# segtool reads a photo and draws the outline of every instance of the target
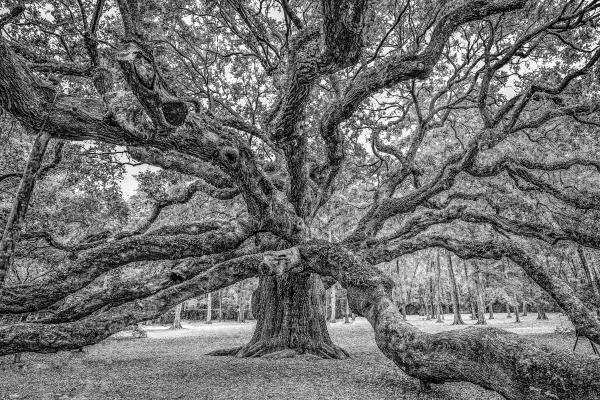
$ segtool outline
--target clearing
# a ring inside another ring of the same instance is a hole
[[[351,324],[344,324],[342,320],[328,326],[335,343],[348,350],[353,358],[344,361],[316,359],[310,356],[276,360],[205,356],[208,351],[241,345],[251,338],[254,323],[216,322],[210,325],[199,323],[183,323],[186,329],[174,331],[163,327],[145,327],[149,338],[133,340],[126,331],[102,343],[86,348],[84,353],[72,352],[45,355],[35,354],[23,354],[23,364],[12,364],[12,357],[0,357],[0,399],[75,399],[80,400],[103,399],[304,399],[397,399],[411,400],[422,399],[467,400],[475,398],[501,400],[500,396],[467,383],[435,385],[430,393],[420,393],[418,382],[403,373],[377,350],[370,325],[361,317]],[[539,344],[571,351],[575,339],[574,335],[554,333],[556,326],[567,324],[566,317],[550,313],[547,321],[537,320],[535,313],[525,317],[520,325],[500,313],[488,323],[534,339]],[[417,316],[409,316],[410,322],[429,332],[463,328],[459,326],[451,326],[452,316],[446,315],[444,324],[422,320]],[[581,339],[577,351],[591,353],[588,339]],[[468,315],[462,317],[471,326]]]

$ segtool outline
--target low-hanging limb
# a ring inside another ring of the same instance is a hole
[[[199,257],[180,260],[171,260],[155,262],[159,271],[150,272],[148,268],[155,269],[152,265],[128,265],[118,270],[117,274],[110,276],[106,275],[99,277],[95,281],[37,314],[28,314],[28,321],[47,323],[60,323],[76,321],[85,317],[99,310],[106,310],[137,299],[143,299],[163,290],[181,283],[209,270],[217,264],[232,259],[256,253],[257,249],[250,247],[209,256]]]
[[[22,323],[0,326],[0,356],[23,352],[33,352],[48,353],[79,348],[97,343],[135,323],[153,319],[158,317],[176,305],[188,299],[229,286],[240,281],[257,275],[263,262],[263,254],[257,254],[240,257],[218,264],[206,271],[178,285],[170,287],[142,300],[138,300],[105,310],[100,311],[76,322],[50,324],[38,323]]]
[[[579,333],[595,342],[600,344],[600,319],[594,310],[589,309],[568,284],[545,270],[544,266],[537,262],[532,254],[536,254],[524,248],[524,244],[505,237],[498,237],[487,240],[478,240],[474,239],[462,240],[456,236],[450,237],[444,235],[430,234],[421,234],[410,239],[389,243],[364,251],[364,258],[373,264],[384,261],[390,261],[402,255],[411,253],[431,247],[441,247],[451,251],[462,258],[472,258],[501,259],[506,256],[522,268],[526,274],[553,298],[569,317]]]
[[[252,235],[252,229],[246,226],[226,226],[221,229],[214,229],[202,234],[194,235],[186,234],[162,236],[158,235],[146,235],[136,236],[117,241],[107,243],[98,247],[82,252],[75,261],[55,272],[49,274],[32,284],[22,284],[9,287],[5,287],[0,297],[0,313],[21,313],[38,311],[52,304],[88,284],[101,274],[131,262],[194,257],[220,253],[234,249]]]
[[[557,399],[570,400],[596,400],[600,398],[600,359],[577,355],[567,351],[550,350],[537,347],[532,341],[495,328],[471,328],[434,334],[425,333],[405,322],[391,299],[392,282],[374,267],[364,262],[352,252],[339,245],[318,241],[280,252],[278,257],[273,257],[267,262],[273,274],[304,270],[330,276],[339,281],[348,291],[348,297],[353,310],[368,319],[374,329],[376,342],[381,351],[410,376],[420,379],[423,384],[459,381],[467,381],[497,392],[510,400]]]

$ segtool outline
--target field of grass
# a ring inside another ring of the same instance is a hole
[[[321,360],[310,356],[276,360],[205,356],[208,351],[238,346],[249,340],[254,325],[250,323],[184,324],[185,330],[173,331],[163,327],[147,327],[148,339],[132,339],[127,331],[96,345],[87,348],[83,353],[69,352],[47,355],[23,354],[22,364],[12,364],[12,357],[0,357],[0,399],[67,399],[88,400],[137,399],[331,399],[440,400],[497,399],[501,397],[469,384],[459,383],[435,385],[430,393],[420,393],[418,382],[403,373],[376,348],[371,327],[364,319],[358,318],[352,325],[341,322],[328,325],[334,342],[350,352],[351,358],[347,360]],[[574,343],[574,335],[554,334],[555,326],[567,323],[557,314],[549,314],[549,321],[537,321],[535,315],[526,316],[519,325],[504,314],[498,314],[488,323],[535,339],[538,344],[570,350]],[[429,332],[462,328],[450,325],[452,318],[448,314],[444,324],[409,317],[410,322]],[[577,351],[592,353],[587,339],[581,339]],[[464,315],[467,326],[474,324]]]

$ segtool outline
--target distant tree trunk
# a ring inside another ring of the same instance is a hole
[[[577,250],[585,275],[587,283],[590,284],[596,299],[600,299],[600,290],[598,287],[598,283],[592,273],[588,264],[583,247],[584,246],[578,245]]]
[[[241,282],[238,286],[237,294],[238,304],[238,318],[236,322],[241,323],[245,322],[245,308],[243,294],[243,288],[244,282]]]
[[[407,292],[406,303],[407,304],[411,304],[412,296],[412,292],[414,284],[416,279],[416,275],[419,268],[419,265],[418,262],[413,272],[412,278],[410,282],[410,285]]]
[[[515,311],[515,323],[519,323],[521,322],[519,314],[519,302],[515,300],[514,313]]]
[[[406,304],[404,296],[404,291],[403,280],[401,277],[398,281],[399,301],[400,307],[399,307],[404,320],[406,320]],[[399,259],[396,259],[396,274],[400,276],[400,272]]]
[[[429,288],[430,292],[429,293],[430,306],[431,316],[430,314],[430,319],[435,319],[436,317],[435,299],[435,295],[433,277],[429,276]]]
[[[577,282],[580,282],[579,273],[576,262],[575,261],[572,255],[571,254],[568,258],[567,262],[571,267],[572,272]]]
[[[506,308],[507,316],[506,318],[512,318],[510,306],[509,302],[507,300],[506,304]]]
[[[476,317],[476,313],[475,306],[473,298],[473,294],[471,288],[471,280],[469,279],[467,263],[463,260],[463,266],[465,278],[467,286],[467,291],[468,301],[471,312],[470,319],[475,321]]]
[[[336,318],[336,284],[335,284],[331,286],[330,291],[330,313],[329,322],[334,323],[337,321]]]
[[[548,320],[548,318],[545,311],[545,302],[541,301],[537,303],[537,319],[542,320]]]
[[[436,254],[435,273],[436,274],[435,279],[435,296],[436,310],[437,318],[436,323],[443,323],[442,318],[442,310],[440,301],[441,293],[440,294],[441,288],[441,267],[439,249]]]
[[[477,261],[473,260],[473,264],[475,269],[474,274],[475,278],[475,282],[477,302],[477,325],[486,325],[487,323],[485,319],[485,305],[483,295],[483,287],[481,279],[480,267]]]
[[[137,323],[133,326],[132,335],[135,338],[146,338],[147,336],[147,332],[143,330],[142,325],[139,323]]]
[[[182,329],[181,320],[182,302],[175,307],[174,312],[174,319],[170,329]]]
[[[207,307],[206,322],[207,324],[211,324],[212,322],[212,293],[209,292],[207,295]]]
[[[219,290],[218,292],[219,300],[219,304],[218,317],[219,321],[223,321],[223,317],[222,302],[222,290]]]
[[[488,307],[489,313],[489,318],[487,319],[494,319],[494,314],[493,307],[494,301],[493,301],[489,303]]]
[[[347,297],[346,296],[345,303],[345,313],[344,317],[345,319],[344,323],[347,324],[351,323],[350,322],[349,316],[350,316],[349,302]]]
[[[454,317],[452,325],[463,325],[464,323],[461,316],[460,307],[460,297],[457,284],[456,279],[453,268],[451,253],[446,252],[446,256],[451,286],[451,296],[453,307],[453,311]]]
[[[258,288],[254,292],[252,299],[252,311],[257,320],[255,329],[252,338],[246,345],[234,349],[214,351],[211,355],[234,355],[238,357],[258,357],[268,355],[272,357],[287,356],[308,353],[327,358],[347,358],[348,354],[342,349],[334,344],[329,335],[323,309],[323,297],[325,291],[320,275],[305,273],[289,273],[281,276],[260,276]]]
[[[522,304],[523,310],[523,314],[521,315],[526,316],[528,315],[528,305],[526,301],[527,300],[523,300]]]

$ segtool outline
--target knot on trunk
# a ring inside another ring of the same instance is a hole
[[[265,252],[263,256],[263,261],[260,269],[260,273],[266,275],[273,275],[280,276],[291,271],[296,266],[300,263],[300,254],[297,246],[292,248],[279,251]]]

